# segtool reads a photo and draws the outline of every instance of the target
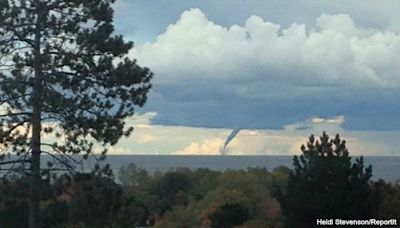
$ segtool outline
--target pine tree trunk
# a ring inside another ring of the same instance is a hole
[[[41,178],[40,171],[40,154],[41,150],[40,145],[40,130],[41,126],[40,121],[40,107],[34,107],[32,119],[32,142],[31,149],[32,147],[31,166],[31,191],[30,200],[29,223],[29,228],[38,228],[39,225],[40,197]]]
[[[41,88],[42,84],[41,71],[41,24],[42,16],[39,10],[36,23],[36,27],[34,49],[34,56],[35,60],[34,71],[34,80],[32,100],[32,108],[33,110],[31,122],[32,126],[31,154],[31,184],[29,204],[29,228],[39,228],[40,203],[41,183],[40,165],[41,153]]]

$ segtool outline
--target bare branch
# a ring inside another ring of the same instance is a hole
[[[17,163],[12,163],[11,167],[10,167],[7,169],[0,169],[0,171],[3,170],[3,171],[5,170],[8,172],[2,176],[2,178],[6,178],[11,172],[16,171],[20,171],[21,169],[21,167],[15,168],[14,168],[16,164],[19,164]],[[24,155],[19,159],[22,160],[27,160],[26,158],[28,155],[28,153]],[[23,165],[26,163],[22,162],[20,163]],[[24,169],[24,166],[23,167]]]
[[[29,116],[33,114],[30,112],[21,112],[19,113],[9,113],[0,115],[0,118],[3,117],[18,116],[23,115],[27,115]]]
[[[48,146],[55,150],[56,151],[62,156],[64,156],[72,161],[76,164],[81,164],[81,161],[78,161],[71,156],[72,155],[67,154],[59,149],[59,147],[57,147],[57,145],[46,143],[41,143],[42,146]]]
[[[0,100],[0,104],[6,103],[11,101],[15,100],[28,96],[32,95],[30,94],[24,94],[19,96],[8,98],[9,99]]]
[[[45,151],[40,151],[43,153],[50,156],[54,159],[58,161],[59,163],[67,168],[69,172],[74,173],[76,173],[75,168],[75,167],[70,164],[69,163],[69,162],[62,158],[65,158],[61,155],[62,156],[58,157],[55,155],[49,152]]]
[[[3,165],[8,164],[23,163],[29,163],[32,161],[29,159],[21,159],[17,160],[9,161],[0,162],[0,166]]]

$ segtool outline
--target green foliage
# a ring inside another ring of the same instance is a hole
[[[392,183],[386,183],[382,180],[381,180],[375,184],[374,193],[374,198],[377,199],[377,205],[375,205],[376,210],[374,215],[376,216],[374,217],[389,219],[395,218],[400,219],[400,182]]]
[[[181,173],[177,172],[166,172],[160,180],[154,183],[151,187],[150,192],[156,196],[159,210],[159,214],[163,214],[166,210],[171,209],[171,206],[178,205],[185,205],[186,203],[185,196],[184,192],[186,192],[190,186],[190,182],[189,182],[187,177]],[[183,195],[184,200],[180,199]]]
[[[194,184],[193,188],[189,191],[189,194],[196,200],[202,200],[207,194],[209,192],[216,188],[218,185],[218,178],[217,178],[219,174],[215,172],[206,171],[206,172],[201,173],[204,174],[200,177],[198,177],[194,180],[191,182]],[[194,172],[197,174],[199,171]]]
[[[173,206],[168,210],[158,219],[155,222],[156,227],[230,227],[234,224],[238,225],[253,220],[252,224],[273,224],[271,227],[278,224],[279,216],[279,204],[270,196],[271,176],[267,170],[263,169],[250,169],[247,171],[228,171],[223,173],[202,169],[197,171],[181,170],[176,171],[186,176],[191,183],[186,191],[187,201],[187,205]],[[230,219],[230,217],[235,217],[235,219]]]
[[[250,216],[248,210],[242,204],[236,203],[229,203],[219,206],[210,216],[209,214],[209,218],[211,221],[211,227],[216,228],[229,228],[234,226],[243,224],[246,220],[248,220]]]
[[[261,227],[269,228],[282,227],[284,220],[286,227],[314,227],[314,222],[309,226],[304,223],[310,220],[299,220],[307,217],[288,217],[288,210],[297,216],[304,216],[303,212],[308,212],[310,217],[314,217],[312,209],[317,208],[334,216],[340,216],[349,209],[345,207],[358,207],[362,213],[363,205],[353,205],[358,199],[356,194],[361,193],[360,188],[351,184],[347,189],[335,189],[329,192],[327,187],[317,192],[319,185],[310,190],[306,188],[315,186],[294,181],[295,171],[289,177],[289,170],[285,167],[279,167],[270,172],[265,169],[247,169],[249,170],[219,172],[202,169],[194,171],[187,169],[181,169],[164,173],[150,173],[134,186],[124,186],[116,183],[108,166],[101,169],[98,165],[92,173],[69,175],[63,175],[46,179],[42,182],[41,215],[41,228],[70,228],[74,227],[89,228],[117,228],[149,226],[162,228],[221,227],[256,228]],[[23,176],[8,177],[0,185],[0,227],[26,227],[28,222],[25,216],[28,212],[26,208],[29,194],[25,191],[28,178]],[[370,197],[373,201],[369,203],[372,218],[397,218],[399,209],[399,184],[391,184],[381,181],[373,184]],[[283,187],[281,202],[287,219],[283,220],[279,203],[272,195],[274,188]],[[330,203],[329,197],[334,198],[343,209]],[[289,222],[288,218],[299,219],[296,224],[292,226]],[[328,197],[320,193],[331,194],[336,193],[347,201],[337,198],[335,194]],[[307,191],[311,191],[316,198],[303,198],[311,195],[303,194]],[[355,198],[349,200],[345,193]],[[296,201],[292,202],[284,201],[289,199]],[[22,214],[23,218],[15,217]],[[293,208],[286,208],[289,204]],[[349,183],[352,178],[348,177]]]
[[[317,218],[347,218],[356,219],[369,218],[371,215],[372,198],[371,191],[368,182],[372,174],[372,170],[371,166],[364,169],[363,158],[358,158],[355,163],[351,163],[351,158],[345,144],[345,141],[340,139],[338,134],[334,139],[329,139],[328,135],[324,133],[319,141],[314,139],[314,135],[310,137],[306,148],[304,145],[301,147],[302,155],[294,157],[294,169],[289,178],[287,191],[281,201],[283,212],[286,217],[286,223],[287,227],[313,227]]]
[[[90,227],[106,227],[112,220],[113,214],[118,208],[122,191],[116,184],[108,179],[106,179],[88,174],[75,175],[73,182],[67,191],[74,196],[69,200],[70,212],[70,220],[77,224],[86,224]]]
[[[65,200],[61,200],[53,199],[46,202],[42,205],[41,220],[41,225],[42,227],[61,228],[65,227],[65,224],[68,224],[69,218],[69,209],[68,204]]]
[[[278,166],[280,167],[275,168],[272,173],[272,187],[271,185],[272,191],[272,195],[277,198],[281,198],[287,191],[287,185],[291,170],[287,167],[283,166]]]
[[[146,179],[148,174],[147,171],[141,168],[137,167],[134,163],[130,163],[130,164],[123,166],[119,169],[118,178],[118,179],[122,184],[123,185],[129,187],[133,187],[138,185],[143,181]]]
[[[41,209],[40,214],[41,220],[40,227],[47,228],[91,227],[102,228],[121,228],[145,225],[148,217],[147,207],[143,205],[134,197],[124,193],[122,187],[114,182],[107,167],[100,169],[99,167],[90,173],[78,173],[73,175],[65,174],[42,183],[41,204]],[[29,192],[25,190],[29,187],[28,177],[18,176],[13,178],[9,177],[3,180],[0,185],[0,227],[28,227],[28,206]]]
[[[274,220],[276,219],[272,211],[275,209],[276,203],[272,198],[270,192],[271,188],[270,187],[271,183],[270,174],[266,169],[249,169],[247,172],[243,171],[229,171],[222,174],[217,178],[218,184],[216,188],[208,192],[208,193],[202,202],[203,206],[202,212],[204,221],[210,220],[212,225],[212,221],[218,208],[225,208],[226,205],[234,205],[246,210],[247,211],[243,215],[247,214],[247,219],[243,221],[255,219],[270,220]],[[230,221],[225,221],[228,226]],[[226,210],[221,210],[222,214]],[[221,222],[218,226],[223,225]],[[227,213],[229,214],[228,206]]]
[[[22,179],[17,177],[15,179],[14,177],[3,179],[0,183],[0,227],[8,227],[23,228],[27,227],[28,223],[28,207],[26,199],[27,199],[29,192],[26,191],[27,187],[26,178]]]
[[[182,206],[176,206],[171,210],[162,215],[162,217],[156,221],[155,222],[154,227],[157,228],[185,228],[200,227],[200,221],[199,217],[198,212],[195,208],[190,206],[186,207]]]

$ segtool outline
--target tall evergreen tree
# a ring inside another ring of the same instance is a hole
[[[371,190],[368,182],[372,174],[372,166],[364,168],[363,157],[357,159],[353,164],[344,140],[340,139],[339,135],[332,139],[324,132],[320,140],[316,140],[312,134],[307,145],[301,147],[302,153],[299,157],[295,156],[293,162],[294,170],[290,175],[286,193],[281,200],[282,211],[286,218],[286,227],[315,227],[317,219],[341,218],[356,219],[369,218],[372,212],[371,208],[372,202]]]
[[[125,41],[122,36],[114,35],[112,0],[0,0],[0,103],[2,111],[0,118],[0,139],[2,159],[10,158],[8,154],[17,153],[20,159],[2,163],[28,163],[31,184],[29,228],[39,227],[39,209],[41,174],[41,154],[49,151],[64,154],[92,154],[95,140],[105,146],[115,144],[121,136],[129,135],[132,130],[124,127],[124,119],[134,113],[134,108],[144,105],[151,85],[150,81],[152,74],[148,69],[138,66],[135,61],[125,56],[134,44]],[[44,143],[42,137],[50,133],[59,139],[53,143]]]

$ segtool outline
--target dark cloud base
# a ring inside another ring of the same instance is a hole
[[[376,130],[381,131],[400,130],[400,91],[377,89],[370,90],[338,89],[334,92],[317,93],[312,96],[299,96],[276,98],[245,98],[227,93],[219,93],[214,90],[203,91],[204,97],[196,93],[189,93],[182,95],[177,88],[165,86],[159,93],[165,95],[156,97],[150,95],[149,102],[146,106],[146,111],[155,111],[159,114],[152,120],[152,124],[189,126],[198,127],[224,128],[271,129],[282,129],[285,125],[306,120],[314,116],[327,117],[344,115],[346,120],[343,127],[349,130]]]

